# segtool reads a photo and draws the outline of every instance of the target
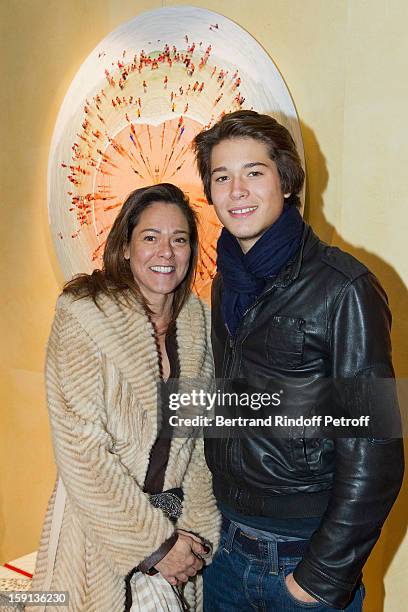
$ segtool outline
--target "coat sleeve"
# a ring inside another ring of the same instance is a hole
[[[194,443],[194,447],[183,484],[184,497],[183,512],[176,527],[192,532],[210,542],[214,550],[218,547],[220,528],[220,514],[217,507],[212,487],[212,477],[205,460],[203,438],[198,438]]]
[[[295,579],[306,591],[331,606],[341,609],[347,605],[360,578],[363,566],[380,535],[382,526],[398,494],[402,481],[404,465],[402,439],[389,437],[385,431],[384,436],[365,438],[335,438],[335,470],[333,487],[329,505],[318,530],[312,536],[309,547],[303,559],[294,572]],[[385,294],[375,278],[370,274],[365,274],[349,284],[334,310],[330,341],[334,378],[345,383],[353,379],[359,393],[365,388],[361,381],[374,380],[373,388],[381,389],[379,379],[393,379],[393,370],[391,360],[390,327],[390,315]],[[388,418],[390,412],[399,410],[391,394],[390,401],[384,400],[382,392],[379,399],[370,394],[359,396],[360,412],[374,418],[380,417],[380,410]],[[350,414],[350,406],[345,406],[346,411]]]
[[[106,426],[104,395],[104,385],[100,351],[78,322],[68,311],[61,308],[57,310],[48,346],[46,370],[47,396],[57,468],[66,488],[68,499],[85,534],[117,574],[125,576],[141,561],[155,550],[174,533],[174,527],[161,511],[153,507],[115,450],[115,442]]]
[[[221,516],[213,493],[212,476],[205,459],[203,437],[194,440],[194,446],[183,483],[184,499],[182,515],[178,522],[177,527],[195,533],[210,542],[214,553],[218,546],[221,526]],[[206,385],[214,379],[214,365],[211,344],[211,315],[208,306],[202,305],[203,310],[206,345],[205,355],[201,369],[202,382]]]

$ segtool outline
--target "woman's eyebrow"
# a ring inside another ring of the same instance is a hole
[[[153,232],[159,234],[161,233],[161,230],[157,228],[144,228],[140,230],[141,233],[146,232]],[[189,235],[189,231],[181,229],[177,229],[172,232],[174,234],[179,234],[181,233]]]

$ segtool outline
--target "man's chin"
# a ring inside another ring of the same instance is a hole
[[[267,230],[263,230],[255,233],[251,233],[237,232],[235,233],[231,232],[238,241],[243,249],[244,250],[249,250],[257,241],[263,234]]]

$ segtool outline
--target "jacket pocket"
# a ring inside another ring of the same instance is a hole
[[[266,345],[266,355],[269,363],[275,366],[285,368],[292,368],[300,366],[303,360],[304,334],[302,330],[304,323],[304,319],[281,316],[273,316],[269,323],[265,341]]]
[[[316,475],[326,473],[334,468],[333,462],[334,450],[333,440],[317,438],[297,437],[291,439],[291,444],[293,463],[297,470]]]

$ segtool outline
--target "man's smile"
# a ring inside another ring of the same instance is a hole
[[[234,208],[229,210],[229,214],[233,217],[247,217],[254,213],[257,209],[258,207],[256,206],[250,207],[246,206],[248,207],[238,208]]]

